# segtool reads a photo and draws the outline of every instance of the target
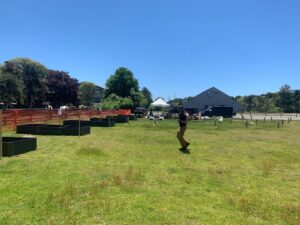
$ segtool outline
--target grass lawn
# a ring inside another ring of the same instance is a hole
[[[276,122],[258,123],[250,122],[249,127],[245,129],[245,123],[225,121],[214,126],[213,121],[191,122],[185,135],[191,143],[190,148],[191,154],[182,154],[179,150],[179,144],[176,138],[177,121],[159,121],[155,127],[152,121],[140,120],[110,128],[92,128],[90,135],[80,137],[54,136],[38,136],[38,150],[14,157],[6,157],[0,160],[0,225],[67,224],[132,224],[141,225],[145,224],[196,225],[230,225],[241,224],[300,225],[300,122],[285,123],[284,127],[278,128]],[[11,132],[4,135],[16,135]]]

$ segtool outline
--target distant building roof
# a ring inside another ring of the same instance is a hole
[[[214,87],[213,87],[199,94],[190,100],[190,101],[183,103],[184,108],[191,109],[196,109],[200,111],[204,111],[207,107],[212,106],[224,106],[233,107],[234,111],[235,112],[239,112],[243,111],[243,107],[241,104],[234,100],[234,98],[229,96],[218,89]]]

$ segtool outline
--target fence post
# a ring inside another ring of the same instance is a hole
[[[280,122],[277,122],[277,128],[280,128]]]
[[[80,138],[81,132],[81,123],[80,110],[78,114],[79,119],[78,124],[79,129],[78,134]]]
[[[42,113],[44,122],[44,124],[47,124],[48,120],[48,114]]]
[[[32,122],[32,110],[31,108],[29,112],[30,114],[30,125]]]
[[[2,113],[2,117],[4,121],[3,120],[3,125],[6,126],[7,122],[7,118],[3,116],[3,115]]]
[[[248,120],[246,120],[246,128],[248,128]]]
[[[52,111],[53,110],[49,109],[49,120],[52,120]]]
[[[282,127],[284,124],[284,120],[281,121]]]
[[[17,110],[14,110],[14,132],[16,130],[17,122]]]

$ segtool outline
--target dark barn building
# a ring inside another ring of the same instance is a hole
[[[183,103],[183,107],[188,111],[193,112],[202,112],[207,108],[211,106],[218,106],[233,107],[233,111],[236,113],[239,112],[243,112],[243,106],[231,97],[214,87],[213,87],[196,96],[190,101]]]

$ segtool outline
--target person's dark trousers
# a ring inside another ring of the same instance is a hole
[[[182,147],[183,148],[187,147],[188,143],[184,138],[184,135],[186,130],[186,126],[183,126],[179,127],[179,128],[177,132],[177,138],[179,141]]]

